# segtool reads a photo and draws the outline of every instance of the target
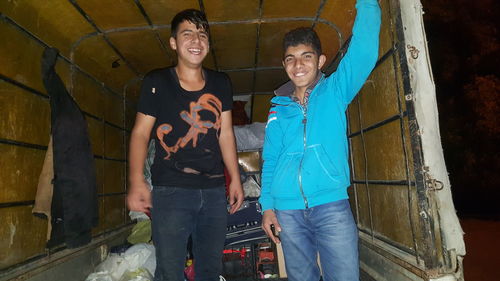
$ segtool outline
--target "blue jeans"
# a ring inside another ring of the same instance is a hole
[[[324,281],[359,281],[358,238],[358,231],[350,207],[349,201],[345,199],[301,210],[276,210],[277,219],[282,229],[280,236],[285,258],[286,269],[289,281],[320,281],[320,272],[317,262],[317,255],[319,254]]]
[[[227,201],[225,195],[225,187],[206,189],[193,189],[159,186],[154,186],[152,193],[152,236],[156,251],[157,265],[154,278],[155,281],[184,281],[184,272],[188,238],[192,234],[193,248],[194,261],[196,281],[218,281],[222,268],[222,253],[224,245],[227,223]]]

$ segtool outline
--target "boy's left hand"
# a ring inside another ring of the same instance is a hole
[[[234,214],[241,206],[243,202],[244,198],[244,194],[242,186],[240,182],[236,181],[231,181],[230,185],[229,186],[229,191],[228,198],[230,206],[229,212],[230,214]]]

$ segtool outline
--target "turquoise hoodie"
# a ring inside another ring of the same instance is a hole
[[[271,100],[272,104],[268,118],[263,152],[262,189],[260,201],[263,211],[270,209],[284,210],[289,209],[302,209],[348,198],[347,189],[350,184],[350,174],[348,162],[347,126],[345,110],[351,101],[363,85],[376,63],[378,56],[380,21],[380,9],[377,0],[358,0],[356,5],[357,13],[353,29],[351,42],[347,52],[334,73],[328,77],[322,75],[310,93],[307,110],[289,96],[276,96]],[[291,87],[285,84],[282,88]]]

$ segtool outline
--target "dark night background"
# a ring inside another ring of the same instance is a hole
[[[424,10],[424,21],[435,82],[440,122],[441,137],[455,205],[463,231],[466,250],[463,266],[465,281],[490,281],[499,280],[498,274],[500,245],[500,166],[498,145],[500,140],[500,126],[498,122],[500,107],[500,99],[499,58],[500,54],[497,19],[500,15],[500,0],[421,0]]]
[[[498,122],[498,113],[500,109],[499,92],[500,88],[499,69],[499,60],[500,54],[497,19],[500,15],[499,0],[422,0],[424,11],[424,21],[435,82],[439,113],[442,142],[456,209],[460,218],[500,219],[500,166],[498,145],[500,140],[500,126]]]

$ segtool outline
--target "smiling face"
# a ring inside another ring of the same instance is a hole
[[[177,29],[176,38],[172,37],[170,39],[170,47],[177,52],[178,60],[178,64],[182,64],[191,67],[200,67],[209,50],[209,39],[208,34],[201,26],[198,29],[195,24],[186,20],[179,24]]]
[[[288,47],[285,53],[283,61],[283,65],[288,76],[294,84],[299,90],[304,90],[315,82],[318,73],[325,62],[326,58],[324,55],[318,55],[311,45],[299,44],[296,46],[292,46]]]

